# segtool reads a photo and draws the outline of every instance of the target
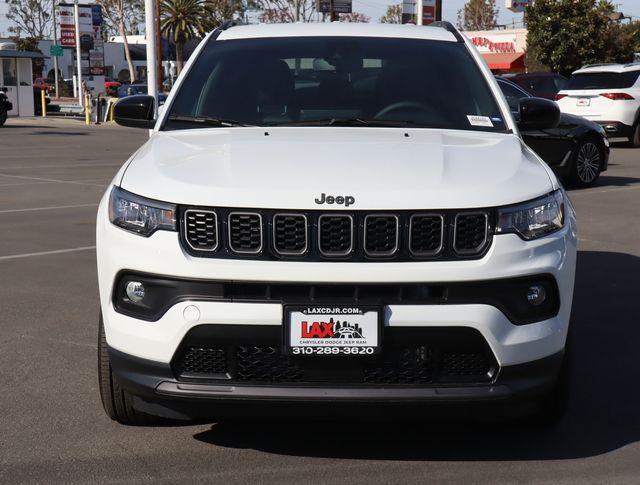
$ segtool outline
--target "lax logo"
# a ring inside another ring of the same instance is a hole
[[[357,323],[351,324],[347,322],[334,321],[332,317],[329,322],[312,322],[310,325],[308,321],[301,321],[301,338],[304,339],[323,338],[338,339],[364,339],[361,327]]]

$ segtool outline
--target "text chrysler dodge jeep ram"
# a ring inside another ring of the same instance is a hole
[[[102,199],[97,216],[97,254],[101,309],[99,344],[100,391],[107,415],[123,423],[149,422],[153,416],[182,419],[287,408],[301,403],[344,404],[389,409],[392,404],[423,410],[471,405],[475,409],[500,405],[503,409],[551,412],[560,409],[566,385],[566,353],[576,258],[576,226],[573,208],[550,168],[522,142],[518,128],[548,128],[558,124],[559,110],[553,101],[527,97],[521,101],[517,126],[495,80],[474,47],[449,24],[437,23],[429,27],[332,23],[236,26],[229,24],[211,33],[194,52],[156,121],[152,96],[131,96],[117,103],[115,117],[121,125],[153,128],[152,136],[120,170]]]

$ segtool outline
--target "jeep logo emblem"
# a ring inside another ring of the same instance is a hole
[[[325,203],[331,205],[333,204],[344,205],[346,208],[355,203],[355,198],[352,196],[337,196],[327,195],[323,192],[320,197],[315,199],[315,203],[321,205]]]

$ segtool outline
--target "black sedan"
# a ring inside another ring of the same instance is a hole
[[[578,187],[587,187],[595,184],[601,172],[607,170],[609,154],[609,143],[604,130],[600,125],[580,117],[562,113],[559,125],[553,129],[521,131],[525,143],[537,153],[565,183]],[[504,94],[514,116],[518,116],[518,110],[520,99],[532,96],[519,86],[505,79],[497,78],[498,84]]]

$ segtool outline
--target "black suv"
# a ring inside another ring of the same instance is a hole
[[[8,115],[8,111],[13,110],[13,105],[8,100],[4,92],[0,91],[0,126],[4,125]]]

